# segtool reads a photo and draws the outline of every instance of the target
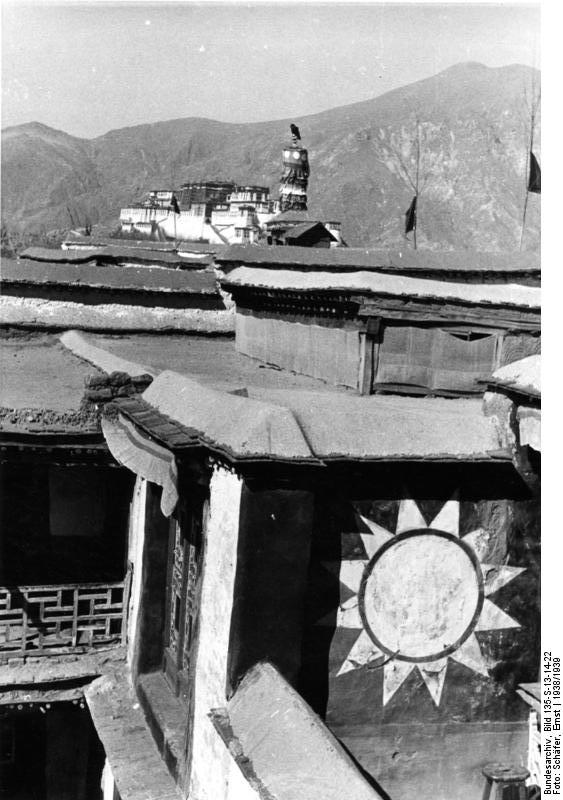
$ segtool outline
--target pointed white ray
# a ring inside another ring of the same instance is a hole
[[[366,565],[366,560],[354,560],[352,561],[342,561],[339,577],[340,581],[351,590],[357,593],[360,587],[361,581]]]
[[[428,527],[416,502],[411,499],[407,498],[400,501],[397,524],[396,533],[399,534],[406,531]]]
[[[349,653],[337,674],[338,676],[357,669],[369,663],[382,657],[384,654],[372,641],[368,634],[363,630]]]
[[[473,634],[449,657],[466,666],[470,669],[488,678],[488,666],[486,660],[483,655],[478,641],[475,635]]]
[[[360,533],[360,535],[369,559],[371,559],[384,543],[394,536],[388,531],[369,519],[358,513],[357,518],[367,527],[371,534]]]
[[[508,583],[518,575],[522,573],[527,568],[505,566],[507,565],[482,564],[481,567],[485,581],[485,595],[489,596]]]
[[[482,612],[474,631],[482,631],[513,628],[519,628],[522,626],[507,614],[487,599],[485,599]]]
[[[487,554],[489,546],[489,538],[487,533],[484,529],[480,528],[472,531],[462,538],[462,541],[471,546],[480,562]]]
[[[459,514],[460,504],[458,498],[457,491],[452,498],[446,502],[429,526],[431,528],[449,533],[459,537]]]
[[[360,629],[364,627],[360,616],[357,595],[354,595],[337,608],[336,620],[333,612],[331,612],[317,621],[316,625],[329,626],[334,626],[343,628]]]
[[[425,683],[436,706],[439,706],[446,675],[447,667],[447,657],[436,661],[417,665],[420,673]]]
[[[415,667],[415,663],[400,661],[392,661],[384,665],[383,669],[384,673],[383,688],[383,705],[385,706],[390,700]]]
[[[347,560],[340,562],[323,562],[322,566],[332,574],[339,578],[340,582],[347,586],[348,588],[357,593],[359,590],[362,577],[367,561],[364,559],[360,560]]]

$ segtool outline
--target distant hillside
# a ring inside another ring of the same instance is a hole
[[[413,193],[403,179],[395,153],[408,163],[417,117],[421,128],[423,163],[430,175],[419,205],[419,246],[435,248],[517,249],[519,242],[529,118],[528,109],[533,81],[539,86],[538,72],[518,64],[497,69],[471,63],[457,65],[435,76],[395,90],[374,99],[297,119],[311,163],[309,208],[320,217],[342,220],[345,239],[352,245],[383,246],[403,243],[403,219]],[[281,167],[281,147],[288,137],[288,120],[248,124],[232,124],[199,118],[189,118],[115,130],[93,140],[79,139],[35,122],[2,130],[2,221],[9,229],[35,232],[96,222],[117,223],[120,208],[152,187],[177,186],[186,180],[219,178],[269,185],[276,196]],[[539,196],[529,197],[525,249],[539,245]],[[535,150],[538,157],[540,136],[538,125]]]

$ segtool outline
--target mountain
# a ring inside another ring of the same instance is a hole
[[[2,130],[2,222],[8,229],[31,232],[100,222],[117,225],[120,208],[151,188],[170,187],[194,179],[227,179],[270,186],[275,197],[281,169],[281,148],[289,138],[289,121],[298,122],[310,159],[309,209],[320,218],[342,220],[344,237],[351,246],[381,246],[403,244],[404,213],[414,195],[403,168],[414,177],[417,130],[420,141],[420,175],[428,180],[419,198],[418,246],[432,248],[515,249],[519,247],[530,120],[529,106],[533,86],[539,86],[539,72],[520,65],[493,68],[467,62],[375,98],[297,119],[247,124],[231,124],[203,118],[187,118],[114,130],[92,140],[77,138],[35,122]],[[524,248],[537,247],[539,240],[539,195],[529,195]],[[538,158],[540,136],[538,120],[534,149]]]
[[[69,210],[79,207],[84,213],[88,209],[95,213],[99,202],[103,200],[103,192],[96,165],[92,158],[91,143],[38,123],[30,123],[2,130],[2,220],[7,226],[20,229],[35,230],[43,226],[54,227],[58,224],[68,227],[79,223],[70,221]]]

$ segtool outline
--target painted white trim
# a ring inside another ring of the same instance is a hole
[[[145,537],[147,490],[147,480],[137,475],[130,506],[128,552],[128,561],[133,564],[133,569],[129,604],[127,642],[127,661],[130,668],[135,654],[138,649],[137,638],[138,617],[141,603],[142,573],[142,562]]]
[[[188,796],[194,800],[235,800],[242,797],[231,782],[237,781],[240,788],[240,772],[208,716],[212,709],[226,706],[227,665],[237,552],[241,495],[243,482],[237,475],[219,466],[215,466],[210,485],[209,513],[204,533],[205,545],[199,623],[199,636],[195,667],[195,681],[192,765]]]

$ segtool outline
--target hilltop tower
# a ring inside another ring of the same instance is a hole
[[[285,146],[283,152],[283,164],[284,170],[280,180],[280,211],[293,210],[307,210],[307,191],[309,172],[308,154],[306,149],[301,146],[301,140],[298,126],[291,124],[292,143]]]

